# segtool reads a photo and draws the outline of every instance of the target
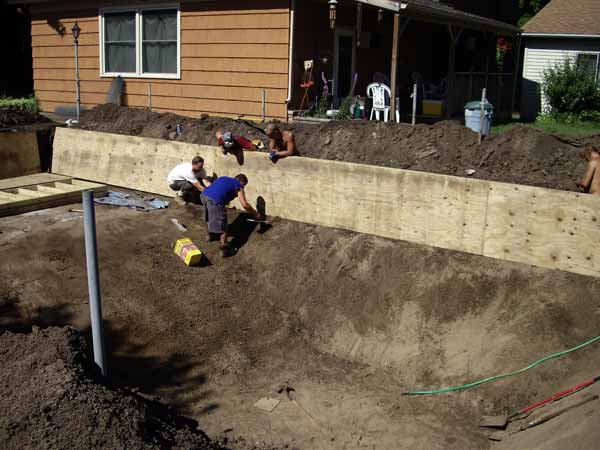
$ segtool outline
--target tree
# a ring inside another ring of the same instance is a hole
[[[551,1],[549,0],[519,0],[519,5],[521,13],[521,17],[519,21],[519,26],[523,26],[544,7]]]

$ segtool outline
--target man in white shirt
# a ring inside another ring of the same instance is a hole
[[[203,166],[204,162],[203,158],[199,156],[195,156],[191,163],[182,163],[173,168],[168,175],[167,180],[168,185],[172,190],[177,192],[175,199],[187,203],[193,203],[200,204],[200,194],[204,189],[210,185],[210,181]]]

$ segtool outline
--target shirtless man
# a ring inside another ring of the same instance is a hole
[[[271,123],[267,125],[265,132],[269,139],[269,144],[270,158],[272,162],[276,163],[278,159],[287,157],[297,155],[297,150],[294,136],[291,131],[281,131],[276,124]]]
[[[584,191],[593,195],[600,195],[600,149],[588,144],[581,156],[584,159],[588,161],[587,171],[583,179],[576,184],[584,190]]]

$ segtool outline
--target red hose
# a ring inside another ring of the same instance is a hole
[[[548,403],[561,399],[565,397],[581,390],[591,385],[600,380],[600,375],[593,378],[568,389],[555,394],[541,401],[526,407],[512,414],[510,417],[514,417],[519,415],[528,413]]]

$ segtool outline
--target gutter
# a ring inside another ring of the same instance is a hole
[[[285,101],[286,104],[289,104],[292,96],[293,61],[294,41],[295,18],[296,0],[291,0],[290,7],[290,16],[289,39],[288,72],[288,95]]]
[[[530,33],[524,32],[523,35],[525,37],[546,37],[553,38],[551,37],[558,38],[581,38],[600,39],[600,35],[573,34],[557,33]]]

